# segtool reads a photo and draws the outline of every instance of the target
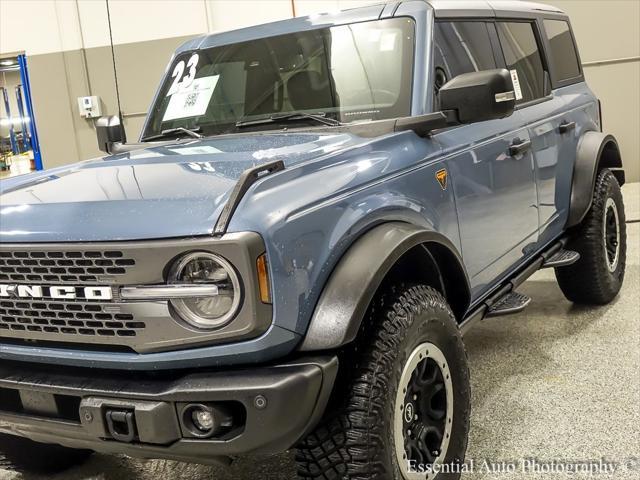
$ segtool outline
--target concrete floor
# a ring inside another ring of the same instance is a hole
[[[533,302],[523,314],[484,321],[466,339],[471,369],[473,390],[471,432],[468,456],[476,461],[476,473],[464,475],[463,480],[515,479],[614,478],[618,480],[638,480],[640,474],[640,222],[627,225],[629,249],[626,280],[620,297],[610,305],[595,309],[574,306],[565,300],[556,284],[552,271],[542,271],[533,276],[520,290],[533,297]],[[168,478],[175,480],[238,480],[242,479],[289,480],[295,476],[291,453],[275,457],[246,459],[227,469],[162,461],[144,461],[127,458],[97,455],[87,464],[54,479],[89,480],[153,480]],[[602,474],[594,476],[522,472],[520,461],[533,457],[541,462],[612,461],[620,464],[615,474]],[[627,219],[640,220],[640,183],[624,187]],[[491,472],[483,465],[484,461],[515,463],[517,471],[512,473]],[[0,470],[0,480],[19,480],[21,476]]]

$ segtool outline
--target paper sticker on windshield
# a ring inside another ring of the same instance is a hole
[[[173,82],[166,95],[166,96],[170,96],[178,91],[187,87],[192,83],[196,75],[196,70],[199,59],[199,54],[193,54],[187,62],[181,61],[176,64],[172,73]],[[183,76],[186,67],[187,71],[187,74]]]
[[[204,115],[207,109],[208,105],[219,79],[219,75],[203,77],[194,80],[187,86],[180,88],[177,92],[172,95],[162,120],[165,121],[182,118]]]
[[[513,85],[516,98],[516,100],[520,100],[523,98],[521,88],[518,77],[517,71],[514,69],[515,70],[510,70],[511,77]]]
[[[396,44],[397,34],[392,32],[383,34],[380,40],[380,52],[384,52],[393,51],[396,49]]]

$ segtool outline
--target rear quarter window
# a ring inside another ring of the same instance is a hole
[[[557,81],[564,81],[579,77],[581,76],[581,71],[574,42],[568,22],[560,20],[550,20],[548,19],[544,21],[544,29],[551,48],[550,62],[553,69],[554,79]]]

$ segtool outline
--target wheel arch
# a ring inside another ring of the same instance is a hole
[[[609,167],[621,186],[625,183],[625,174],[623,168],[622,159],[617,141],[613,135],[590,131],[583,134],[578,143],[576,160],[572,179],[569,214],[566,227],[572,227],[580,223],[590,208],[596,179],[599,171]]]
[[[313,351],[337,348],[353,341],[357,335],[368,308],[377,291],[386,283],[398,279],[408,282],[424,283],[437,289],[446,298],[460,323],[469,307],[471,294],[470,285],[460,256],[455,247],[444,235],[402,222],[388,222],[373,228],[363,235],[350,247],[337,264],[324,287],[313,313],[310,324],[300,350]]]

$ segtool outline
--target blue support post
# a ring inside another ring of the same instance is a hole
[[[33,153],[36,170],[42,170],[43,166],[39,144],[31,96],[30,82],[27,67],[26,56],[22,54],[17,56],[20,69],[20,74],[24,92],[24,97],[27,115],[29,119],[30,140]]]

